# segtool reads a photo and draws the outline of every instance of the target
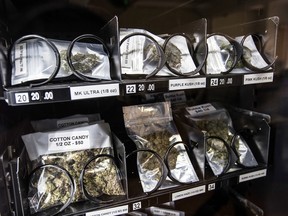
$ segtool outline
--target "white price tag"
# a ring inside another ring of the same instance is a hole
[[[121,206],[107,209],[101,210],[99,210],[91,212],[86,213],[86,216],[113,216],[127,214],[128,212],[128,205],[123,205],[125,206]]]
[[[248,74],[244,75],[244,79],[243,84],[246,85],[251,84],[255,84],[264,83],[273,82],[273,72],[269,72],[271,73],[264,73],[252,74]]]
[[[70,90],[71,100],[85,99],[92,98],[102,97],[115,96],[119,96],[119,84],[105,84],[107,85],[102,84],[101,85],[97,85],[83,86],[70,87]]]
[[[72,132],[61,132],[49,133],[48,136],[48,151],[52,152],[57,151],[73,151],[77,150],[88,149],[90,146],[90,138],[89,131],[74,131]]]
[[[196,195],[201,194],[206,192],[206,187],[204,184],[203,186],[199,186],[191,189],[189,189],[182,191],[177,192],[172,194],[172,201],[174,201],[182,199]]]
[[[263,170],[256,171],[245,174],[239,176],[239,183],[242,182],[248,181],[251,180],[262,177],[265,177],[267,173],[267,169],[263,169]]]
[[[190,89],[201,88],[205,88],[206,86],[206,78],[204,77],[205,78],[200,78],[182,79],[177,79],[169,80],[169,90],[179,90]]]

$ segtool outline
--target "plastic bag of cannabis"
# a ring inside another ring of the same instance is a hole
[[[192,124],[204,132],[205,132],[206,142],[206,157],[209,164],[214,174],[218,176],[218,175],[226,173],[230,169],[231,165],[237,161],[237,155],[240,159],[241,163],[245,164],[249,164],[255,166],[258,164],[252,152],[247,144],[243,138],[238,134],[234,130],[232,121],[228,111],[220,104],[216,103],[208,103],[190,107],[186,107],[187,115],[185,115],[187,119],[189,119]]]
[[[122,74],[131,75],[148,75],[152,73],[159,65],[158,63],[162,61],[168,61],[170,67],[182,73],[196,69],[195,63],[192,58],[185,38],[180,36],[176,36],[168,42],[164,53],[163,49],[164,39],[145,30],[141,29],[126,29],[122,28],[124,29],[120,29],[120,41],[123,40],[123,41],[120,46]],[[157,76],[176,76],[163,64],[163,68],[159,68],[160,72],[157,72]],[[136,33],[140,33],[145,35],[136,35],[129,37],[124,40],[122,39],[127,36]],[[159,50],[159,47],[157,47],[157,43],[160,47],[162,54]],[[148,36],[152,37],[154,40],[153,42]]]
[[[244,41],[242,42],[243,46],[243,53],[242,64],[236,65],[238,66],[238,70],[244,69],[245,68],[249,70],[252,70],[253,72],[261,70],[265,71],[273,69],[269,66],[267,58],[264,52],[263,53],[264,48],[261,40],[262,40],[260,35],[255,35],[255,38],[252,34],[247,36],[239,36],[234,39],[240,43],[243,39]]]
[[[93,122],[102,120],[101,119],[100,114],[96,113],[97,114],[92,114],[84,115],[78,114],[58,119],[45,119],[33,121],[31,121],[31,124],[33,128],[36,132],[40,132],[58,129],[66,127],[68,127],[85,123]]]
[[[170,106],[170,102],[163,102],[159,103],[148,104],[123,107],[125,125],[128,136],[133,140],[136,145],[137,149],[150,149],[159,154],[162,159],[170,163],[166,164],[171,174],[162,185],[161,188],[169,187],[175,183],[183,182],[188,183],[195,182],[199,180],[192,164],[185,148],[183,144],[180,136],[174,123]],[[138,169],[142,186],[144,193],[152,189],[151,184],[158,184],[157,179],[159,179],[159,163],[155,163],[155,158],[140,156],[138,162]],[[175,146],[168,151],[169,147],[178,142],[181,144]],[[172,182],[171,179],[177,180]]]
[[[56,66],[56,60],[54,52],[50,46],[42,39],[35,38],[26,40],[15,45],[11,53],[12,64],[11,85],[15,85],[31,81],[47,79],[51,76]],[[77,69],[84,73],[87,70],[92,70],[88,75],[92,77],[107,80],[111,80],[110,73],[110,66],[109,59],[102,45],[91,43],[81,43],[76,43],[72,52],[72,61],[76,69]],[[68,41],[49,39],[56,47],[60,54],[61,62],[61,66],[55,78],[61,78],[70,76],[72,72],[67,62],[66,52],[70,42]]]
[[[216,74],[220,72],[227,71],[227,64],[230,58],[230,53],[228,52],[229,50],[226,52],[224,48],[224,47],[228,47],[231,46],[228,40],[221,36],[215,35],[207,39],[207,43],[209,48],[209,53],[207,57],[207,64],[206,71],[207,69],[207,74]],[[221,50],[223,49],[224,51]]]
[[[65,205],[68,196],[72,194],[73,196],[72,202],[75,202],[87,199],[87,196],[84,196],[82,188],[84,184],[90,195],[96,198],[104,194],[108,195],[125,195],[121,183],[121,176],[115,164],[109,155],[111,156],[113,155],[113,147],[111,137],[110,126],[106,123],[99,123],[86,126],[81,126],[47,132],[39,132],[23,135],[22,139],[24,143],[33,167],[36,172],[32,171],[33,177],[30,181],[28,197],[31,213],[37,212],[59,205]],[[68,176],[72,177],[75,190],[71,192],[71,184]],[[42,165],[52,165],[57,167],[56,172],[54,167],[42,169]],[[108,155],[99,160],[94,158],[100,155]],[[86,175],[81,178],[81,174],[85,167]],[[59,196],[60,192],[64,196]]]

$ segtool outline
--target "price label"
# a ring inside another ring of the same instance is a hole
[[[46,91],[45,90],[43,99],[47,101],[49,100],[53,100],[54,98],[54,96],[53,91]]]
[[[38,92],[32,92],[30,93],[31,99],[31,101],[40,101],[40,93]]]
[[[147,86],[147,91],[150,92],[154,92],[156,88],[155,87],[155,83],[150,83],[146,84]]]
[[[48,151],[53,152],[58,151],[62,152],[63,150],[68,151],[72,151],[86,149],[90,148],[90,136],[89,131],[76,131],[78,132],[72,131],[74,132],[58,132],[52,133],[52,132],[48,134]]]
[[[145,90],[145,85],[143,84],[138,84],[137,86],[138,92],[144,92]]]
[[[143,93],[150,92],[148,93],[153,93],[155,90],[155,83],[139,83],[135,84],[129,84],[125,85],[125,90],[126,94],[130,94]]]
[[[221,78],[216,77],[212,78],[208,78],[210,88],[211,87],[215,87],[228,85],[232,85],[233,83],[233,78],[231,77],[224,76],[226,77],[219,77]]]

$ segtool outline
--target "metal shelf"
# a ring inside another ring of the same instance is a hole
[[[130,198],[110,204],[106,204],[105,206],[100,206],[96,204],[89,202],[76,203],[72,204],[59,215],[66,215],[64,216],[73,215],[81,215],[86,214],[87,216],[96,215],[104,215],[105,212],[108,215],[118,215],[127,213],[133,211],[157,205],[164,203],[183,199],[212,191],[222,187],[226,185],[234,185],[246,181],[248,181],[266,176],[267,172],[267,166],[261,166],[251,169],[241,170],[231,173],[225,174],[224,176],[215,178],[210,180],[203,180],[199,182],[195,183],[191,185],[183,185],[168,189],[161,190],[147,196],[141,196],[133,198]]]
[[[180,90],[187,90],[205,88],[213,88],[248,85],[273,82],[274,72],[267,72],[265,73],[245,73],[239,74],[233,73],[226,75],[216,75],[198,76],[186,78],[160,78],[132,80],[112,81],[105,81],[94,83],[90,82],[80,83],[51,84],[39,87],[15,87],[5,88],[4,97],[8,105],[14,106],[62,102],[87,99],[92,99],[104,97],[119,96],[128,96],[147,93],[153,93],[166,92]]]

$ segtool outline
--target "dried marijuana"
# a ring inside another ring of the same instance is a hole
[[[171,43],[168,43],[165,50],[165,55],[167,60],[166,60],[170,67],[174,68],[175,69],[179,70],[181,67],[182,54],[180,49],[178,49],[178,47]]]
[[[220,137],[226,141],[228,143],[230,143],[232,141],[233,135],[230,128],[228,123],[227,120],[223,119],[206,119],[208,120],[202,119],[204,120],[199,120],[195,121],[196,125],[203,131],[205,131],[207,132],[207,136],[215,136]]]
[[[95,54],[87,53],[76,53],[75,55],[71,55],[71,59],[73,64],[76,71],[80,72],[85,73],[89,72],[94,68],[100,63],[101,63],[100,57]],[[66,56],[67,50],[62,50],[60,51],[61,63],[61,67],[65,72],[69,72],[71,70],[68,63],[66,59]]]
[[[40,169],[36,172],[33,175],[30,182],[30,187],[29,194],[31,194],[29,201],[30,201],[30,206],[32,213],[39,208],[43,210],[52,206],[63,205],[67,203],[73,193],[73,187],[72,189],[73,184],[66,173],[62,170],[54,167],[46,167]]]
[[[155,44],[149,44],[144,47],[144,61],[152,62],[157,61],[157,62],[160,61],[161,56],[159,55],[159,51],[157,51],[157,48]]]
[[[221,163],[222,166],[226,166],[228,160],[229,154],[228,156],[228,152],[223,141],[219,139],[212,138],[207,140],[207,149],[206,151],[208,155],[213,155],[213,159],[212,157],[210,158],[219,163]]]
[[[128,135],[136,145],[137,149],[148,149],[157,153],[158,157],[154,154],[150,152],[138,152],[138,171],[144,192],[151,191],[150,189],[158,183],[160,179],[165,179],[165,181],[161,182],[161,188],[167,188],[172,186],[174,182],[193,182],[199,180],[184,146],[181,141],[181,137],[172,118],[171,106],[170,102],[161,102],[155,103],[123,107],[125,125]],[[160,167],[162,162],[169,167]],[[165,176],[167,169],[169,170],[168,175],[169,179]]]
[[[148,141],[143,147],[153,150],[159,154],[163,159],[171,143],[170,140],[172,135],[169,131],[165,130],[163,131],[155,132],[142,137]],[[178,151],[174,148],[170,151],[169,156],[170,160],[171,158],[170,164],[170,168],[173,169],[175,168],[178,154]]]
[[[67,170],[74,180],[76,189],[72,202],[82,201],[86,199],[80,185],[80,175],[86,163],[92,158],[100,154],[107,154],[111,153],[111,148],[92,149],[60,153],[46,155],[42,155],[39,160],[40,160],[42,164],[50,164],[60,166]],[[103,193],[109,195],[125,195],[119,179],[119,174],[116,170],[115,164],[110,161],[106,162],[101,171],[94,170],[98,165],[94,163],[89,164],[88,168],[89,174],[85,176],[84,180],[87,190],[93,196],[98,196]],[[42,175],[48,176],[43,180],[39,186],[39,178],[34,178],[34,182],[32,184],[35,190],[47,197],[46,200],[39,196],[40,205],[40,209],[54,206],[58,204],[65,203],[71,192],[70,185],[68,183],[68,178],[62,178],[64,174],[59,175],[53,171],[45,170]],[[39,161],[33,163],[37,163],[39,166]]]
[[[121,185],[119,185],[120,180],[119,178],[119,174],[116,166],[112,160],[113,159],[109,158],[101,157],[103,158],[98,158],[94,160],[89,163],[85,170],[85,174],[83,177],[83,181],[87,192],[90,196],[95,197],[101,196],[102,194],[111,195],[124,195],[124,193]]]
[[[87,163],[93,158],[104,154],[113,157],[113,144],[111,132],[109,124],[101,121],[100,122],[75,126],[68,128],[62,128],[54,131],[38,132],[23,135],[22,139],[25,145],[33,170],[32,175],[40,167],[49,165],[59,167],[63,169],[64,174],[73,179],[73,186],[75,186],[75,191],[71,200],[73,202],[89,199],[83,192],[81,183],[82,181],[81,174]],[[40,177],[47,175],[43,169],[38,178],[33,178],[29,184],[36,187],[29,187],[29,196],[28,196],[30,208],[37,212],[43,210],[41,203],[43,197],[47,196],[44,207],[54,207],[56,200],[60,203],[65,203],[67,193],[71,194],[71,188],[65,183],[61,184],[57,181],[62,181],[62,178],[56,178],[58,173],[53,173],[52,170],[50,175],[55,177],[52,182],[50,177],[46,180]],[[87,185],[92,184],[103,186],[93,188],[92,192],[96,194],[101,193],[107,193],[107,195],[122,195],[124,192],[121,183],[121,179],[117,172],[113,172],[113,169],[117,170],[112,160],[104,163],[95,164],[94,170],[99,178],[89,178],[85,180]],[[99,171],[98,167],[101,165],[103,170],[110,170],[110,173]],[[110,181],[100,182],[96,182],[108,177]],[[113,182],[113,190],[111,190],[110,182]],[[88,183],[90,180],[95,182]],[[60,191],[57,193],[53,191]],[[109,176],[103,176],[107,174]]]

